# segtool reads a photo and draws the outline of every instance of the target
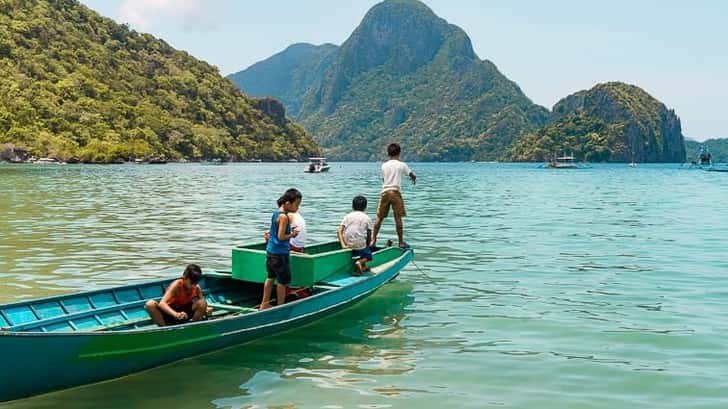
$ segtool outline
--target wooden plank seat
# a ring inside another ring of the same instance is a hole
[[[215,303],[208,302],[209,307],[213,308],[213,315],[216,310],[220,310],[234,312],[248,312],[259,311],[255,308],[238,306],[238,305],[227,304]]]
[[[154,324],[150,317],[147,317],[125,321],[99,327],[93,331],[107,331],[125,327],[131,327],[138,328],[144,326],[149,326]],[[217,318],[223,316],[228,315],[232,312],[248,312],[257,311],[257,309],[251,308],[239,307],[232,305],[228,305],[208,303],[209,306],[213,307],[212,316],[207,318]]]
[[[102,323],[101,319],[97,316],[119,311],[122,316],[125,316],[125,310],[134,309],[143,306],[146,300],[139,300],[121,304],[117,304],[99,308],[92,309],[45,319],[38,320],[24,323],[3,328],[3,330],[12,331],[21,331],[34,328],[40,328],[42,332],[47,332],[46,327],[65,322],[74,330],[78,330],[78,327],[72,321],[87,318],[94,318],[100,324]],[[128,322],[128,317],[122,321]],[[88,330],[94,330],[90,328]]]

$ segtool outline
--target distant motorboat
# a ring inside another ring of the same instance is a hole
[[[58,159],[54,158],[51,158],[43,157],[38,159],[33,163],[40,164],[61,164],[61,163]]]
[[[308,164],[304,170],[304,172],[309,173],[320,173],[329,171],[330,167],[326,161],[326,157],[311,157]]]
[[[205,161],[202,162],[203,165],[223,165],[227,162],[219,158],[216,158],[212,159]]]
[[[575,161],[574,155],[563,155],[559,157],[555,157],[549,162],[548,167],[555,169],[578,169],[579,167]]]
[[[712,155],[706,146],[701,146],[701,147],[696,159],[691,162],[689,168],[695,168],[705,170],[711,170],[713,167]]]

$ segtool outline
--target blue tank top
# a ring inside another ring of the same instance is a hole
[[[278,218],[280,214],[287,214],[276,209],[273,213],[271,220],[270,233],[270,237],[266,249],[267,252],[273,254],[282,254],[286,255],[290,253],[290,244],[289,240],[279,240],[277,236],[279,227]],[[286,225],[285,234],[291,234],[291,226],[290,222]]]

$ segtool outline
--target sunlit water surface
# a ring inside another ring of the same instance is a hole
[[[163,407],[186,408],[540,408],[728,408],[728,242],[728,175],[683,169],[678,165],[606,165],[571,171],[554,171],[531,165],[495,164],[410,164],[418,175],[418,185],[405,184],[404,193],[409,215],[405,220],[405,239],[416,249],[415,260],[398,278],[361,303],[333,317],[296,330],[124,378],[10,403],[11,408],[96,408]],[[206,271],[229,268],[230,247],[260,240],[278,196],[289,186],[301,189],[310,242],[331,240],[354,195],[365,194],[370,200],[369,212],[373,217],[379,186],[378,163],[334,163],[329,174],[303,174],[303,164],[262,164],[136,166],[80,166],[0,165],[0,303],[105,287],[170,275],[168,268],[198,261]],[[393,220],[386,220],[381,238],[394,238]]]

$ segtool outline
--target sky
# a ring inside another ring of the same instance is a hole
[[[549,2],[537,0],[423,0],[437,15],[462,28],[470,37],[475,51],[481,59],[490,60],[533,101],[550,109],[559,99],[602,82],[621,81],[639,86],[676,112],[681,119],[684,136],[697,140],[728,136],[728,23],[728,3],[720,0],[613,0],[609,2],[574,0],[556,0]],[[177,48],[218,67],[222,75],[233,74],[298,42],[342,44],[377,0],[280,0],[256,1],[234,0],[80,0],[84,4],[102,14],[139,31],[151,33]]]

